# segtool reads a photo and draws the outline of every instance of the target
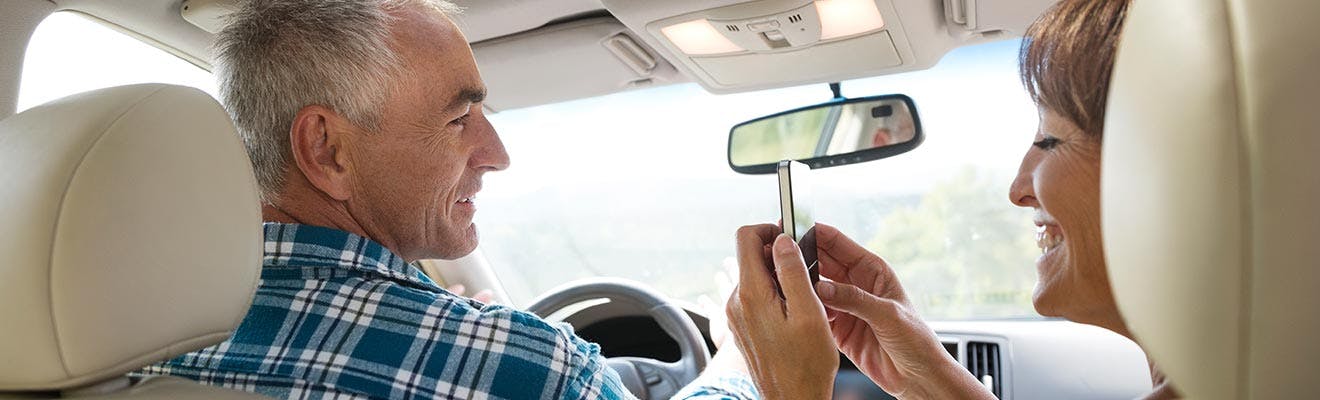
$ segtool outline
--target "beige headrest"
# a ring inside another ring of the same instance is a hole
[[[1193,399],[1320,399],[1320,286],[1320,100],[1320,35],[1312,23],[1320,13],[1320,2],[1309,0],[1154,0],[1134,2],[1122,39],[1109,100],[1103,155],[1102,192],[1104,234],[1111,278],[1121,310],[1139,342],[1184,394]]]
[[[262,249],[259,202],[251,166],[227,114],[211,97],[195,89],[164,85],[136,85],[94,91],[60,99],[0,121],[0,267],[0,391],[62,389],[101,381],[158,361],[224,340],[244,317],[257,282]]]

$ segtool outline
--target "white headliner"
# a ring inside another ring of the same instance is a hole
[[[94,16],[151,39],[197,62],[209,65],[209,46],[212,35],[184,20],[180,13],[181,0],[134,0],[130,2],[97,0],[47,0],[56,4],[59,9],[79,11]],[[604,9],[598,0],[452,0],[463,9],[463,15],[456,18],[456,22],[467,36],[470,42],[478,42],[526,31],[543,26],[553,21]]]
[[[465,9],[455,20],[473,44],[481,68],[489,85],[518,88],[517,92],[492,93],[492,111],[588,97],[640,87],[691,81],[691,72],[675,68],[674,55],[658,49],[656,39],[637,29],[647,21],[684,14],[719,5],[737,3],[742,0],[695,1],[549,0],[452,0]],[[209,47],[212,35],[182,18],[180,11],[182,0],[144,0],[122,1],[88,0],[24,0],[56,4],[56,9],[78,11],[104,20],[209,70],[210,66]],[[959,30],[945,23],[944,0],[892,0],[899,10],[917,62],[898,70],[880,73],[893,73],[929,67],[952,48],[988,40],[978,34]],[[616,73],[623,64],[603,50],[588,57],[580,57],[584,48],[605,49],[599,45],[606,37],[571,36],[572,41],[545,40],[542,33],[555,31],[562,23],[579,22],[586,18],[614,18],[635,41],[658,59],[659,67],[651,73],[628,77]],[[1008,35],[1020,35],[1029,21],[1055,0],[980,0],[975,3],[982,22],[994,24]],[[790,82],[762,82],[757,88],[785,86]],[[530,76],[538,76],[555,81],[526,79]],[[490,49],[498,43],[498,51]]]

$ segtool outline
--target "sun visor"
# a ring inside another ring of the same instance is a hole
[[[498,111],[602,95],[628,89],[655,86],[677,82],[685,79],[668,61],[656,55],[653,49],[635,38],[625,26],[613,18],[601,17],[550,26],[519,34],[472,44],[473,52],[490,92],[486,104],[490,109]]]
[[[881,74],[915,63],[902,24],[889,0],[838,0],[796,1],[767,0],[736,4],[693,12],[649,22],[644,26],[654,43],[659,43],[708,90],[718,93],[729,93],[763,88],[828,81],[836,81]]]

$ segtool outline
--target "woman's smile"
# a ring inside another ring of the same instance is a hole
[[[1065,237],[1063,229],[1046,213],[1042,210],[1038,209],[1034,222],[1036,226],[1036,242],[1043,255],[1037,259],[1038,263],[1042,261],[1064,245]]]

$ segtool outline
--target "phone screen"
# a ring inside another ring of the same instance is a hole
[[[781,208],[781,214],[784,233],[789,234],[799,245],[813,285],[819,280],[815,226],[810,168],[805,164],[795,161],[781,161],[778,167]]]

